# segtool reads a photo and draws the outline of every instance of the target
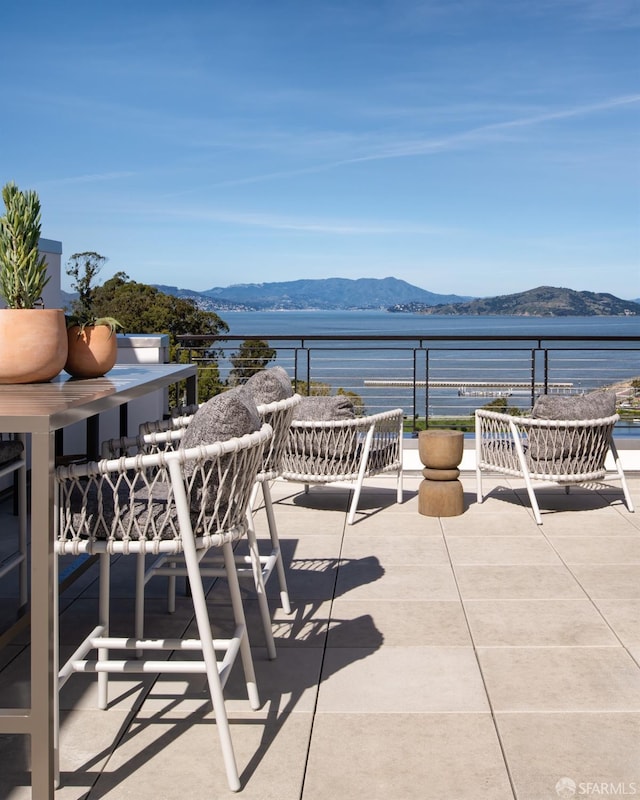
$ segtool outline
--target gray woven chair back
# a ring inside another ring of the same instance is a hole
[[[368,434],[372,434],[371,444],[366,466],[365,476],[387,471],[397,470],[401,465],[401,443],[399,435],[399,423],[402,419],[402,409],[396,409],[369,416],[337,420],[292,420],[283,457],[282,474],[289,479],[310,482],[322,482],[352,480],[359,476],[363,447]]]
[[[291,397],[271,403],[257,406],[262,422],[269,424],[273,429],[273,436],[264,453],[263,463],[258,476],[259,481],[273,480],[281,474],[283,458],[292,419],[296,407],[301,401],[300,395],[295,394]]]
[[[22,442],[13,438],[0,438],[0,467],[13,461],[22,456],[24,450],[24,446]]]
[[[618,414],[597,420],[547,420],[528,417],[513,417],[496,412],[483,411],[479,417],[482,421],[482,430],[479,444],[481,461],[506,474],[519,475],[522,469],[514,443],[514,430],[519,439],[531,478],[569,480],[573,482],[598,480],[606,475],[605,461],[609,450],[614,427],[619,418]]]
[[[59,492],[59,516],[58,551],[64,553],[99,552],[181,552],[181,538],[186,535],[206,538],[213,547],[240,538],[246,531],[246,513],[251,491],[262,462],[264,449],[272,437],[271,426],[264,424],[259,431],[226,441],[184,449],[59,468],[56,472]]]

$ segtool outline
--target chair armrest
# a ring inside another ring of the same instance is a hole
[[[130,456],[140,452],[149,454],[162,451],[169,451],[176,448],[184,435],[184,428],[168,428],[167,430],[147,433],[132,437],[122,437],[106,440],[102,443],[101,450],[102,459],[116,458],[124,456]]]

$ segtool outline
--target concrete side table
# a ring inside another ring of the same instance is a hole
[[[428,430],[419,432],[419,456],[425,468],[422,472],[424,479],[420,485],[418,510],[421,515],[445,517],[459,515],[464,512],[464,495],[462,485],[458,479],[460,472],[458,467],[462,459],[464,438],[463,431],[446,430]]]

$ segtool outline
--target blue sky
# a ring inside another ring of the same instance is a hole
[[[640,3],[636,0],[240,0],[115,2],[31,2],[4,7],[0,32],[0,180],[38,191],[43,207],[43,236],[63,242],[63,261],[76,251],[95,250],[108,258],[101,279],[123,269],[134,280],[202,290],[216,286],[303,278],[395,276],[433,292],[484,296],[522,291],[544,284],[640,298]]]

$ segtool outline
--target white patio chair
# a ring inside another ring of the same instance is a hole
[[[354,489],[347,520],[349,525],[353,524],[364,480],[369,477],[388,472],[395,472],[397,476],[396,487],[397,502],[401,503],[403,498],[402,469],[403,410],[399,408],[367,416],[334,420],[329,419],[315,420],[293,419],[283,456],[282,477],[286,480],[303,483],[307,493],[310,485],[347,483]]]
[[[234,792],[240,785],[223,695],[224,686],[238,654],[242,662],[250,705],[256,710],[260,705],[232,546],[247,531],[247,508],[264,449],[272,437],[271,426],[264,424],[259,431],[222,442],[175,450],[57,468],[59,528],[56,543],[57,555],[98,553],[100,561],[99,623],[59,670],[59,687],[75,672],[98,672],[100,707],[106,708],[108,673],[206,673],[229,786]],[[112,636],[109,627],[109,571],[111,554],[136,555],[145,553],[183,557],[190,585],[199,639],[152,639]],[[228,579],[236,629],[230,638],[214,640],[199,566],[200,557],[211,548],[222,549],[225,574]],[[174,650],[171,660],[139,658],[116,660],[108,658],[111,649],[145,652],[152,650]],[[200,660],[181,659],[179,653],[202,652]],[[98,658],[89,661],[86,655],[95,650]],[[217,658],[217,652],[224,653],[221,662]]]
[[[0,565],[0,579],[15,569],[18,569],[18,593],[19,605],[22,609],[28,602],[27,540],[27,469],[24,442],[21,435],[10,436],[0,433],[0,477],[11,475],[14,479],[16,494],[14,500],[14,506],[18,519],[18,533],[17,550]]]
[[[610,451],[615,465],[616,479],[620,480],[625,502],[630,513],[634,510],[625,477],[612,435],[615,424],[620,417],[616,414],[598,419],[556,420],[517,416],[481,409],[475,412],[477,499],[480,504],[483,500],[482,472],[490,471],[523,478],[536,522],[541,525],[542,521],[532,482],[539,481],[563,485],[568,493],[571,485],[584,484],[589,485],[603,480],[607,474],[605,460]]]
[[[275,660],[276,652],[266,586],[274,570],[278,577],[281,603],[284,613],[291,614],[291,606],[269,482],[279,477],[282,469],[282,460],[293,413],[301,398],[295,394],[289,398],[257,406],[261,421],[272,426],[273,436],[264,452],[262,462],[252,489],[247,511],[247,537],[249,556],[235,555],[238,575],[253,579],[263,626],[268,657]],[[144,423],[140,427],[141,433],[138,437],[111,440],[103,444],[103,453],[113,454],[132,448],[151,452],[172,449],[181,441],[184,431],[198,407],[181,408],[171,419]],[[186,574],[182,560],[165,554],[156,560],[139,575],[137,613],[139,636],[142,630],[144,614],[143,610],[144,586],[154,576],[163,575],[168,577],[168,610],[172,614],[175,610],[176,578]],[[258,494],[261,488],[263,497],[271,544],[270,552],[260,555],[253,517]],[[210,564],[220,558],[210,554],[200,564],[201,576],[214,577],[219,575],[219,566]]]

